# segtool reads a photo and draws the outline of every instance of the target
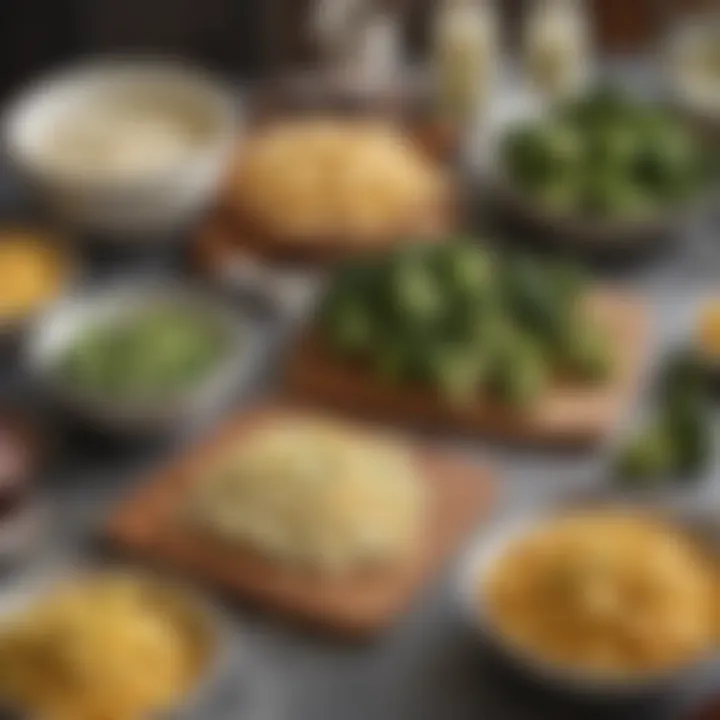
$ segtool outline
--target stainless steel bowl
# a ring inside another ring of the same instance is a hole
[[[565,668],[546,662],[537,656],[518,647],[509,640],[495,624],[489,612],[483,590],[483,581],[492,566],[512,542],[552,520],[571,508],[566,506],[534,510],[508,517],[485,529],[460,563],[457,586],[460,609],[467,625],[506,663],[526,677],[554,689],[576,696],[591,696],[622,699],[649,696],[683,684],[697,672],[716,661],[718,655],[716,651],[687,664],[667,671],[634,677],[616,678],[596,676],[571,668]],[[592,500],[589,507],[626,508],[639,513],[653,513],[682,528],[714,553],[720,552],[720,512],[714,516],[709,512],[696,509],[688,504],[657,504],[651,508],[646,505],[623,503],[613,500]],[[574,509],[587,506],[573,503]]]
[[[243,381],[256,366],[261,344],[257,326],[238,310],[215,299],[203,290],[171,280],[145,277],[126,279],[98,289],[85,289],[58,302],[38,319],[31,330],[28,341],[26,359],[30,373],[52,401],[74,416],[100,430],[131,434],[161,432],[184,427],[201,420],[233,398]],[[144,401],[114,400],[92,393],[84,393],[64,382],[57,370],[59,359],[75,341],[91,328],[153,305],[177,306],[205,316],[227,337],[227,346],[213,368],[195,384],[160,402],[154,399]]]
[[[592,218],[581,214],[560,212],[544,207],[517,187],[508,176],[500,150],[504,138],[512,128],[527,121],[528,116],[512,116],[491,129],[483,138],[479,153],[478,180],[491,206],[491,210],[501,221],[530,236],[530,241],[567,251],[597,257],[618,257],[660,249],[668,242],[680,237],[689,223],[711,214],[720,193],[717,177],[710,180],[708,186],[686,200],[637,218]],[[669,107],[667,112],[674,112],[703,143],[709,152],[718,153],[718,136]],[[541,119],[553,111],[551,106],[531,112],[530,118]]]

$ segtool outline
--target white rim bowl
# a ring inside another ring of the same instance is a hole
[[[82,64],[41,79],[19,94],[7,111],[4,122],[5,143],[11,160],[35,183],[61,217],[72,224],[91,229],[112,232],[150,231],[177,224],[208,204],[219,186],[237,140],[238,108],[232,93],[216,80],[199,70],[171,61],[121,59]],[[123,176],[108,174],[84,168],[51,162],[46,151],[47,137],[61,120],[123,99],[148,98],[191,119],[200,129],[197,137],[185,152],[156,168]]]
[[[594,676],[578,669],[566,668],[547,662],[511,642],[494,623],[485,601],[483,584],[490,569],[514,541],[541,527],[563,513],[563,508],[527,512],[505,520],[485,529],[461,561],[456,585],[461,615],[474,632],[515,669],[527,677],[558,690],[581,696],[599,696],[610,698],[636,697],[655,693],[679,683],[699,667],[712,660],[716,653],[711,651],[711,657],[703,656],[679,667],[657,673],[624,678]],[[682,510],[659,507],[652,510],[681,526],[688,526],[688,531],[705,529],[697,526],[699,513],[686,508]],[[710,544],[720,546],[720,521]],[[648,513],[647,508],[637,507],[638,513]],[[610,503],[609,508],[621,507]],[[623,505],[623,509],[630,509],[630,505]]]

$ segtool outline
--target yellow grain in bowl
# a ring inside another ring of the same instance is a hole
[[[67,257],[63,249],[52,243],[50,239],[29,231],[10,230],[0,232],[0,323],[12,323],[40,309],[44,304],[57,295],[67,275],[68,267]]]
[[[61,584],[17,614],[6,618],[0,626],[0,696],[10,706],[46,720],[136,720],[174,707],[194,685],[209,659],[212,643],[205,624],[190,600],[169,586],[127,574],[102,573]]]
[[[680,529],[660,519],[628,512],[598,510],[573,513],[553,520],[511,543],[483,581],[490,617],[500,634],[515,648],[549,665],[585,675],[622,680],[655,675],[686,666],[710,654],[718,643],[718,563]]]
[[[697,330],[698,340],[702,354],[710,360],[720,362],[720,296],[707,301],[700,310]]]

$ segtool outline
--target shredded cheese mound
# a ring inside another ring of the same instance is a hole
[[[416,545],[421,527],[423,496],[409,453],[397,443],[364,435],[321,421],[298,420],[261,427],[245,438],[213,467],[204,470],[191,500],[190,512],[196,522],[222,539],[247,546],[283,563],[326,571],[344,571],[370,563],[395,561],[411,552]]]

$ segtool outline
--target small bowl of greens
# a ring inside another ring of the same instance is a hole
[[[75,415],[101,429],[128,432],[161,431],[188,424],[210,412],[231,395],[248,363],[248,355],[254,344],[248,321],[237,317],[236,312],[196,289],[165,281],[126,281],[100,290],[87,290],[60,302],[38,322],[30,338],[28,358],[31,370],[55,401]]]
[[[717,146],[688,122],[663,105],[636,100],[614,90],[602,89],[554,108],[540,117],[513,123],[504,130],[497,146],[495,178],[491,182],[502,207],[511,216],[571,247],[611,251],[655,243],[678,229],[690,212],[709,199],[717,177]]]
[[[707,477],[715,457],[716,433],[713,416],[712,371],[696,348],[683,348],[675,351],[664,361],[655,384],[656,397],[646,422],[624,434],[615,448],[614,477],[620,488],[630,491],[651,492],[667,489],[693,488],[698,482]]]

